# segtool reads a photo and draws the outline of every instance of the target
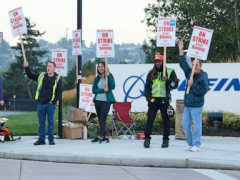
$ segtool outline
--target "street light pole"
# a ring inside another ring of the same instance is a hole
[[[80,108],[80,102],[79,104],[80,94],[80,85],[82,81],[82,55],[78,55],[78,73],[77,88],[77,107]],[[82,32],[82,0],[77,0],[77,29],[81,29],[81,34]],[[82,40],[82,33],[81,35],[81,42]]]

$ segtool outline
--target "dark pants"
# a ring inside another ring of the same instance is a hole
[[[96,111],[99,121],[100,126],[100,130],[98,134],[98,135],[102,137],[102,136],[105,137],[106,135],[106,121],[111,104],[105,101],[97,101],[97,100],[93,103],[95,103],[95,107]]]
[[[170,123],[169,118],[167,114],[167,110],[169,103],[167,99],[157,99],[156,101],[152,103],[153,102],[148,102],[148,107],[147,120],[145,128],[145,136],[146,138],[150,138],[150,136],[152,133],[153,123],[155,119],[156,115],[159,109],[161,112],[163,123],[163,139],[168,140],[169,140],[170,130]]]

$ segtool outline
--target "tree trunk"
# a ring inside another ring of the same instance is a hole
[[[32,94],[30,88],[30,86],[32,82],[32,80],[29,80],[27,84],[28,93],[29,99],[33,99]]]
[[[237,0],[235,0],[235,16],[236,24],[237,36],[238,34],[237,38],[238,50],[239,55],[240,53],[240,43],[239,30],[240,30],[239,23],[238,15],[237,8]]]

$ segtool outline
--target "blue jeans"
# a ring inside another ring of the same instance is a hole
[[[186,139],[187,139],[187,144],[190,146],[195,146],[200,147],[201,143],[202,131],[202,113],[203,107],[185,107],[183,114],[183,117],[182,124]],[[191,125],[193,121],[193,128]]]
[[[46,120],[46,116],[47,116],[48,122],[48,139],[53,139],[54,137],[54,120],[55,106],[54,104],[46,103],[48,104],[38,103],[37,111],[39,123],[39,127],[38,131],[39,139],[45,140],[45,136],[46,134],[45,130],[46,126],[45,124]]]

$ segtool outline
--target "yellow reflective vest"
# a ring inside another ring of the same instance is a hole
[[[162,81],[161,76],[161,72],[158,72],[158,74],[157,78],[153,80],[152,87],[152,89],[151,94],[152,92],[152,97],[166,97],[166,82],[164,81]],[[169,80],[172,71],[174,70],[170,69],[167,69],[167,77]]]
[[[35,99],[38,100],[40,91],[42,87],[43,80],[46,73],[47,72],[43,72],[39,75],[38,80],[37,90],[35,95]],[[56,89],[58,82],[60,78],[60,76],[57,76],[55,80],[55,82],[53,88],[53,92],[51,100],[52,101],[54,100],[55,96]]]

